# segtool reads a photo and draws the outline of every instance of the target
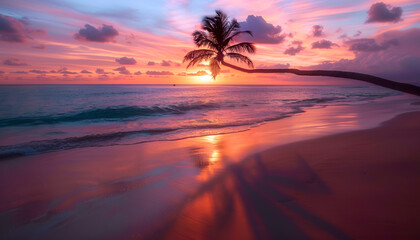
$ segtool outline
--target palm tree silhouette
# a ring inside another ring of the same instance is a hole
[[[240,26],[236,19],[229,20],[228,16],[220,10],[216,10],[216,16],[205,16],[202,21],[202,30],[193,32],[194,43],[201,49],[191,51],[185,55],[183,62],[189,62],[187,68],[198,64],[203,61],[209,61],[210,70],[214,79],[220,72],[220,64],[234,69],[240,71],[248,73],[292,73],[296,75],[311,76],[322,76],[344,78],[358,80],[381,86],[387,88],[415,95],[420,96],[420,87],[415,85],[397,82],[371,75],[361,73],[344,71],[320,70],[279,69],[253,69],[253,62],[246,56],[240,53],[255,53],[255,46],[249,42],[244,42],[233,44],[236,37],[241,34],[248,34],[252,35],[251,31],[240,31]],[[252,69],[247,69],[233,65],[224,61],[224,57],[247,64]]]

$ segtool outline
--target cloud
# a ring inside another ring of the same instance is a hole
[[[265,69],[286,69],[290,67],[290,64],[288,63],[286,64],[282,64],[266,65],[259,65],[258,68]]]
[[[115,61],[119,63],[119,64],[126,65],[135,65],[137,62],[134,58],[122,57],[120,58],[115,59]]]
[[[239,38],[243,41],[249,41],[257,43],[275,44],[283,42],[285,35],[281,35],[282,29],[279,25],[275,26],[271,23],[267,23],[263,17],[261,16],[248,15],[246,21],[240,23],[240,29],[244,31],[247,30],[252,31],[253,37],[247,34],[242,34]]]
[[[414,28],[405,30],[395,30],[386,32],[379,35],[372,39],[366,40],[367,44],[362,47],[360,44],[358,50],[364,51],[355,51],[356,55],[354,59],[342,59],[336,62],[328,62],[312,67],[314,69],[326,69],[348,71],[352,71],[370,74],[402,82],[409,82],[420,85],[420,54],[420,28]]]
[[[359,29],[353,36],[354,37],[359,37],[362,33]]]
[[[156,63],[152,61],[150,61],[146,64],[149,66],[154,66]]]
[[[70,74],[74,75],[75,74],[79,74],[77,72],[73,72],[65,70],[64,71],[60,71],[60,73],[65,74]]]
[[[42,74],[43,74],[47,73],[47,71],[39,70],[30,70],[29,72],[33,73]]]
[[[23,71],[14,71],[16,72],[12,72],[10,73],[19,74],[26,74],[29,72]]]
[[[38,44],[40,45],[36,45],[32,46],[32,48],[39,49],[43,50],[47,48],[46,47],[44,44]]]
[[[355,39],[345,42],[348,46],[349,44],[349,49],[350,51],[359,52],[374,52],[384,50],[389,48],[389,47],[398,45],[398,40],[396,39],[390,39],[381,43],[376,43],[378,42],[374,39],[368,38],[363,38],[359,39]]]
[[[139,71],[138,71],[133,74],[135,75],[139,75],[143,74]]]
[[[162,60],[161,66],[171,66],[171,63],[170,65],[169,61]]]
[[[305,48],[303,47],[302,46],[302,41],[294,41],[293,40],[292,45],[290,45],[284,52],[284,54],[291,55],[295,55],[300,52]],[[294,47],[295,46],[297,47]]]
[[[79,73],[87,74],[91,74],[92,72],[85,70],[83,70]]]
[[[62,68],[56,71],[57,70],[52,70],[48,72],[53,73],[62,73],[64,75],[70,74],[75,75],[73,74],[78,74],[77,72],[73,72],[69,71],[68,70],[65,66],[64,68]]]
[[[113,41],[115,37],[119,34],[117,30],[110,25],[107,25],[103,24],[101,28],[96,28],[86,23],[85,28],[79,30],[79,32],[74,35],[74,38],[80,41],[104,42],[108,42]]]
[[[186,75],[195,76],[201,76],[210,75],[205,71],[198,71],[195,73],[191,73]]]
[[[171,72],[167,71],[147,71],[146,74],[149,75],[175,75]]]
[[[98,74],[104,74],[102,75],[111,74],[115,74],[111,72],[105,72],[105,70],[100,68],[98,68],[98,70],[97,68],[95,72]]]
[[[162,66],[170,66],[174,65],[178,67],[182,65],[181,64],[176,62],[174,62],[170,60],[166,61],[167,60],[162,60],[161,65]],[[154,63],[153,64],[154,66]]]
[[[28,23],[28,19],[24,18],[20,20],[13,17],[7,16],[0,14],[0,41],[12,42],[21,43],[25,42],[27,38],[31,38],[30,35],[43,34],[47,32],[42,29],[34,29],[27,27]]]
[[[331,49],[332,46],[338,46],[338,45],[328,40],[319,40],[321,41],[313,42],[312,45],[312,49]]]
[[[120,67],[112,70],[117,71],[121,74],[129,75],[132,74],[128,71],[130,70],[127,70],[125,66],[121,66],[123,67]]]
[[[5,60],[4,60],[3,64],[5,65],[14,66],[27,66],[28,64],[19,59],[15,58],[10,58]]]
[[[382,22],[393,22],[395,23],[401,21],[402,12],[402,8],[400,7],[392,7],[382,2],[378,2],[378,3],[373,4],[370,8],[368,12],[368,18],[365,23]]]
[[[324,27],[320,25],[314,25],[312,28],[311,36],[316,37],[320,37],[325,36],[325,35],[324,31],[323,33]]]
[[[0,71],[0,74],[4,74],[5,72],[4,71]]]
[[[343,34],[338,37],[340,39],[350,39],[347,34]]]

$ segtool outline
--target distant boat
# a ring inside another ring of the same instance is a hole
[[[176,84],[173,84],[173,86],[176,86]]]

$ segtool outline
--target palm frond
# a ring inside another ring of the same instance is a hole
[[[233,19],[229,22],[229,25],[224,33],[224,36],[222,36],[226,39],[232,32],[237,31],[240,27],[240,26],[236,19],[235,18]]]
[[[191,51],[184,56],[183,62],[185,62],[190,61],[186,68],[188,68],[197,64],[203,61],[206,61],[213,57],[217,55],[217,52],[212,50],[204,49],[198,49],[200,50],[195,50]]]
[[[209,65],[209,68],[212,74],[213,79],[215,80],[217,76],[220,72],[220,68],[221,70],[219,63],[216,58],[212,58]]]
[[[239,53],[243,52],[254,53],[255,51],[255,45],[254,47],[253,43],[247,42],[242,42],[231,46],[227,48],[226,49],[227,52]]]
[[[249,67],[253,68],[253,62],[247,57],[241,54],[237,53],[227,53],[226,56],[239,62],[241,62],[246,63]]]
[[[207,47],[214,50],[218,50],[218,47],[216,43],[211,39],[210,38],[206,32],[202,31],[196,31],[192,33],[194,40],[195,44],[199,47]]]
[[[236,31],[231,34],[233,35],[231,35],[227,38],[225,40],[223,44],[225,46],[229,45],[229,42],[233,41],[238,35],[243,34],[245,33],[251,35],[249,36],[253,36],[252,32],[250,31]]]

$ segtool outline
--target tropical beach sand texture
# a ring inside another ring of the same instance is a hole
[[[165,232],[166,239],[345,239],[420,239],[420,190],[420,111],[400,115],[376,128],[339,134],[277,147],[254,155],[241,164],[234,165],[224,174],[204,187],[199,193],[187,203],[174,222]]]

